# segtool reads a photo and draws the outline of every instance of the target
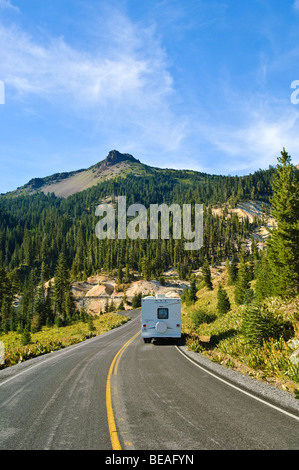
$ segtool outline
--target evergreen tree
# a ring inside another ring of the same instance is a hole
[[[0,311],[3,300],[7,294],[8,288],[8,280],[5,269],[4,268],[0,266]]]
[[[241,259],[235,286],[235,299],[236,303],[240,305],[244,303],[245,299],[246,291],[250,288],[249,279],[249,274],[247,266],[245,262],[244,257],[241,258]]]
[[[120,264],[118,267],[118,283],[121,284],[123,280],[123,274],[122,267]]]
[[[8,333],[10,331],[11,311],[11,302],[8,296],[5,296],[3,299],[1,309],[0,311],[1,315],[1,323],[0,325],[1,329],[4,333]]]
[[[209,290],[212,290],[213,288],[212,280],[211,277],[211,273],[208,260],[206,259],[203,264],[202,268],[202,272],[204,283]]]
[[[234,285],[237,279],[238,270],[237,261],[235,256],[233,256],[233,257],[230,264],[228,266],[228,285]]]
[[[59,256],[57,266],[55,272],[55,280],[53,292],[54,301],[55,309],[55,314],[61,316],[63,321],[65,321],[67,316],[69,319],[75,310],[74,300],[72,295],[71,288],[71,283],[69,278],[69,274],[67,266],[67,262],[64,253],[61,253]]]
[[[49,326],[53,325],[54,323],[55,318],[54,317],[54,313],[52,303],[53,303],[52,294],[52,285],[51,281],[50,281],[46,290],[45,297],[45,303],[44,308],[46,320],[46,325]]]
[[[145,280],[150,280],[151,276],[151,272],[150,265],[148,258],[145,256],[144,256],[141,262],[141,266],[142,274]]]
[[[33,317],[31,327],[31,331],[34,332],[39,331],[46,323],[46,316],[47,314],[46,309],[45,294],[44,277],[45,267],[43,262],[41,270],[40,282],[35,297],[33,307]]]
[[[38,281],[37,272],[34,268],[30,272],[28,280],[25,285],[23,293],[20,304],[21,308],[21,314],[22,322],[23,326],[27,325],[29,329],[31,324],[34,313],[35,302],[37,291]]]
[[[91,315],[89,315],[88,318],[88,329],[90,332],[94,332],[96,329],[96,327],[94,325],[93,319]]]
[[[21,337],[21,341],[22,345],[26,345],[30,343],[31,343],[31,336],[30,331],[27,325],[22,332]]]
[[[220,283],[218,288],[217,297],[217,309],[219,314],[221,315],[226,313],[230,310],[231,306],[227,293]]]
[[[134,294],[132,301],[132,308],[135,309],[141,307],[142,292],[141,294],[141,292],[139,293]]]
[[[272,295],[272,280],[271,273],[267,256],[266,252],[262,252],[260,260],[257,266],[255,275],[256,279],[256,287],[255,285],[256,299],[259,301],[263,299]]]
[[[197,293],[196,280],[197,279],[193,278],[190,283],[190,287],[189,296],[190,301],[194,303],[197,299]]]
[[[299,172],[291,163],[291,158],[283,148],[281,155],[278,159],[277,172],[274,177],[273,186],[273,196],[271,199],[271,212],[277,223],[277,227],[273,230],[268,243],[268,258],[271,271],[273,294],[284,297],[285,296],[293,295],[299,292]]]
[[[67,323],[71,323],[75,318],[76,312],[75,302],[73,294],[71,289],[71,285],[69,285],[69,289],[66,291],[65,298],[64,306]]]
[[[131,277],[130,274],[129,266],[130,265],[126,264],[125,277],[125,282],[130,282]]]

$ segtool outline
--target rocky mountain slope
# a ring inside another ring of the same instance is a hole
[[[58,197],[66,198],[71,195],[89,188],[107,179],[119,176],[124,176],[130,173],[137,175],[145,174],[147,170],[147,166],[143,164],[137,159],[128,153],[123,154],[115,150],[109,152],[108,156],[103,160],[96,164],[86,169],[82,169],[71,172],[57,173],[44,178],[35,178],[31,180],[25,185],[10,193],[12,195],[28,194],[33,194],[37,192],[43,192],[44,194],[53,193]]]

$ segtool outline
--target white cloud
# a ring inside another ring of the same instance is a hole
[[[6,28],[0,25],[0,44],[7,44],[0,51],[1,73],[3,80],[19,94],[24,96],[32,94],[49,99],[51,97],[71,96],[86,106],[93,106],[104,103],[108,100],[118,100],[139,97],[141,93],[144,99],[149,91],[150,93],[149,99],[156,99],[172,91],[172,81],[158,52],[153,51],[152,56],[143,58],[138,56],[133,49],[127,50],[121,55],[117,53],[104,54],[100,48],[92,54],[88,51],[77,51],[66,43],[63,38],[54,38],[48,44],[43,46],[38,44],[27,34],[15,28]],[[140,101],[138,105],[143,106],[145,101]]]
[[[275,114],[270,114],[265,111],[259,113],[255,112],[248,116],[248,123],[241,124],[237,127],[218,124],[212,127],[202,126],[201,132],[213,147],[217,149],[217,153],[222,153],[223,157],[218,164],[213,162],[214,167],[217,171],[234,174],[250,171],[260,168],[266,168],[270,165],[275,165],[281,150],[285,147],[288,152],[293,158],[293,162],[297,164],[299,143],[299,135],[298,131],[299,123],[299,113],[296,109],[292,109],[288,106],[281,106],[280,110]]]
[[[93,47],[88,50],[76,49],[63,38],[51,38],[43,43],[16,27],[6,27],[0,24],[0,46],[5,43],[6,47],[0,47],[1,79],[5,83],[7,92],[14,100],[19,99],[27,103],[34,98],[48,101],[60,111],[75,113],[82,118],[90,119],[95,129],[106,127],[106,132],[111,133],[113,127],[115,137],[127,142],[129,128],[131,135],[129,139],[144,140],[145,145],[156,145],[160,148],[169,151],[179,147],[184,137],[184,119],[172,112],[171,107],[175,92],[172,76],[168,70],[167,58],[153,28],[142,28],[130,22],[128,18],[119,14],[109,20],[113,27],[109,29],[106,23],[107,38],[103,24],[98,24],[99,34],[93,36]],[[38,108],[42,110],[42,101]]]
[[[295,0],[294,5],[295,10],[298,10],[299,12],[299,0]]]
[[[0,8],[7,9],[12,9],[19,12],[20,11],[19,8],[13,5],[10,0],[0,0]]]
[[[290,154],[298,152],[299,144],[299,133],[295,131],[299,124],[298,109],[289,103],[273,103],[272,97],[240,92],[232,86],[221,83],[221,94],[224,104],[207,107],[201,102],[192,103],[179,101],[168,63],[168,59],[154,28],[131,22],[127,16],[111,10],[99,19],[95,17],[90,27],[91,44],[79,49],[62,37],[39,36],[39,40],[19,28],[0,25],[0,79],[5,82],[8,106],[10,100],[24,102],[27,107],[32,103],[31,112],[37,114],[43,112],[43,100],[52,104],[58,112],[62,111],[72,117],[73,112],[82,119],[88,119],[94,139],[92,145],[98,140],[106,151],[114,148],[130,153],[155,166],[194,168],[209,172],[228,173],[250,171],[254,168],[264,168],[273,163],[284,145]],[[261,56],[261,64],[256,73],[258,84],[266,86],[270,64],[266,56]],[[8,0],[0,0],[2,7]],[[65,123],[72,127],[71,119]]]

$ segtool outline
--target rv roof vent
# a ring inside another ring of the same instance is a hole
[[[157,293],[156,296],[156,298],[165,298],[166,297],[165,294],[161,294]]]

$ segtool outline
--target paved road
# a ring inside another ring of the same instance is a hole
[[[275,449],[299,449],[299,420],[268,406],[218,380],[186,359],[177,347],[171,344],[144,344],[139,335],[132,339],[140,327],[138,312],[134,312],[132,319],[129,323],[104,335],[57,352],[0,372],[0,449],[114,449],[116,437],[122,450]],[[107,382],[113,407],[108,412],[109,426],[107,416]],[[112,432],[114,440],[110,438],[111,420],[116,425],[116,432]]]
[[[16,450],[21,449],[103,449],[108,450],[112,449],[108,429],[106,406],[106,382],[109,368],[114,356],[119,349],[140,327],[140,321],[136,311],[131,321],[120,328],[57,352],[31,360],[16,366],[0,371],[0,449]]]
[[[266,405],[220,381],[205,371],[200,369],[184,357],[174,345],[143,344],[140,338],[136,338],[125,351],[119,365],[118,372],[115,378],[115,386],[117,393],[114,399],[114,408],[118,421],[120,440],[123,449],[166,450],[208,450],[299,449],[299,411],[296,419]]]

